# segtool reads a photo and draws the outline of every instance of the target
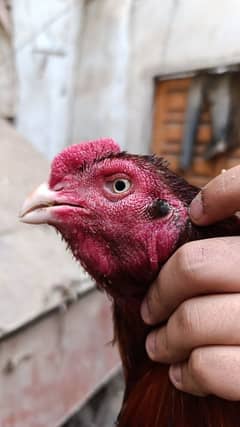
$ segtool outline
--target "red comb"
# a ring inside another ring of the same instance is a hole
[[[112,153],[116,153],[120,152],[120,148],[118,144],[112,139],[106,138],[107,139],[102,139],[75,144],[66,148],[54,158],[51,168],[51,174],[49,182],[50,187],[52,187],[65,175],[75,169],[80,167],[86,163],[90,163],[99,158],[104,157]]]

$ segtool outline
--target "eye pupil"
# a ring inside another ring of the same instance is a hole
[[[110,187],[109,187],[112,193],[116,194],[124,193],[128,194],[128,191],[131,186],[131,183],[129,179],[119,177],[112,182],[110,182]]]
[[[125,190],[126,187],[126,183],[122,180],[117,180],[115,183],[115,187],[116,191],[120,192]]]

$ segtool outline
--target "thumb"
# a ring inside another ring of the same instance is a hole
[[[190,206],[190,216],[193,222],[199,225],[205,225],[210,224],[228,217],[240,210],[240,165],[225,171],[213,179],[203,188],[193,200]]]

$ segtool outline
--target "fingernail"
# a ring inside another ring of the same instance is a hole
[[[154,358],[156,351],[156,334],[154,333],[150,333],[152,334],[148,335],[146,342],[146,349],[148,354],[150,358]]]
[[[169,372],[170,378],[173,383],[176,387],[180,387],[182,383],[182,372],[181,365],[179,364],[174,364],[176,365],[171,365]]]
[[[143,319],[145,323],[150,324],[151,322],[150,311],[148,305],[147,300],[145,299],[142,304],[141,309],[141,313],[142,319]]]
[[[202,216],[204,212],[203,211],[202,197],[201,192],[193,199],[193,200],[190,205],[190,216],[191,216],[193,220],[199,220]]]

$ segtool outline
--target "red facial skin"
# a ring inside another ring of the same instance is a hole
[[[61,233],[71,248],[74,255],[101,286],[106,287],[104,283],[106,279],[114,284],[106,290],[117,297],[131,294],[146,293],[146,282],[150,282],[158,272],[160,267],[174,250],[181,231],[184,227],[187,220],[187,206],[172,193],[156,171],[156,168],[135,156],[117,154],[117,146],[112,143],[104,141],[104,146],[100,141],[89,147],[89,143],[75,146],[69,148],[56,157],[53,163],[49,184],[51,190],[57,190],[59,200],[66,201],[73,206],[63,206],[57,209],[53,218],[54,224]],[[157,198],[169,202],[170,212],[165,216],[154,219],[151,215],[151,206]],[[130,183],[130,187],[126,192],[118,194],[114,193],[112,187],[115,179],[127,179]],[[131,288],[125,284],[129,275],[131,279]],[[114,148],[116,157],[108,155]]]
[[[146,291],[164,263],[179,246],[187,241],[206,237],[240,234],[239,220],[231,219],[212,226],[199,228],[191,224],[188,217],[188,206],[198,190],[168,170],[163,161],[149,156],[137,156],[121,153],[117,144],[111,140],[98,141],[71,146],[58,155],[53,161],[49,183],[50,190],[55,191],[57,206],[51,207],[51,218],[47,222],[59,230],[67,242],[76,258],[96,281],[99,286],[107,291],[112,297],[115,334],[120,350],[126,381],[126,388],[124,402],[118,422],[119,427],[199,427],[218,426],[227,427],[238,425],[240,412],[235,404],[226,402],[216,398],[203,399],[187,395],[174,389],[168,382],[168,367],[150,361],[145,350],[145,340],[150,328],[143,323],[140,314],[140,306]],[[114,193],[113,182],[117,179],[129,180],[130,187],[123,193]],[[166,200],[170,210],[162,214],[153,208],[156,200]]]

